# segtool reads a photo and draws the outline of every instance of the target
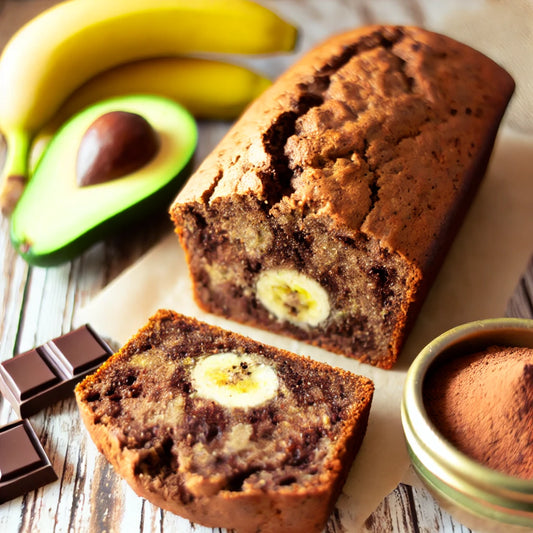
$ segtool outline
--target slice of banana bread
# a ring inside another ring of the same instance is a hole
[[[309,533],[322,531],[365,434],[374,387],[369,379],[256,342],[250,339],[166,310],[160,310],[126,345],[76,388],[76,397],[82,418],[96,446],[137,493],[157,505],[200,524],[253,533]]]
[[[502,115],[514,89],[514,81],[502,68],[480,53],[449,38],[413,27],[373,26],[335,36],[302,58],[251,106],[185,185],[170,211],[187,258],[197,302],[204,310],[321,346],[325,348],[388,369],[397,359],[407,334],[484,173]]]

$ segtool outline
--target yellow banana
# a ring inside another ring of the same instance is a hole
[[[17,196],[22,190],[27,170],[27,152],[31,136],[50,119],[68,95],[94,75],[114,66],[137,59],[170,55],[182,55],[197,52],[242,53],[253,54],[292,50],[295,42],[296,29],[267,8],[247,0],[71,0],[59,4],[42,13],[19,30],[7,45],[0,59],[0,129],[7,138],[8,150],[0,194],[0,205],[4,212],[10,210],[9,202],[16,202]]]
[[[31,174],[50,139],[64,122],[80,110],[98,101],[119,95],[144,93],[161,95],[176,100],[189,110],[196,118],[229,120],[237,117],[248,103],[259,95],[271,82],[265,77],[242,66],[222,61],[187,57],[168,57],[140,60],[115,67],[97,75],[81,86],[69,97],[52,118],[38,133],[33,140],[29,164]]]

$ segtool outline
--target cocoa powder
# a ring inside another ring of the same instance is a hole
[[[423,396],[426,409],[431,420],[442,434],[461,451],[475,460],[493,469],[524,479],[533,479],[533,348],[493,346],[481,352],[444,361],[431,368],[424,382]]]

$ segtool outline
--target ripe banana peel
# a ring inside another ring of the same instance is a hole
[[[181,55],[203,52],[250,54],[270,53],[291,50],[295,45],[296,29],[267,8],[246,0],[71,0],[54,6],[32,20],[17,32],[7,45],[0,59],[0,129],[6,137],[8,152],[1,181],[0,206],[4,212],[9,212],[23,188],[27,172],[27,153],[32,136],[53,116],[63,102],[74,90],[96,74],[123,63],[144,58]]]
[[[170,98],[185,106],[197,119],[211,119],[230,120],[236,118],[250,102],[271,84],[270,80],[260,74],[242,66],[222,61],[187,57],[166,57],[140,60],[115,67],[97,75],[81,86],[69,97],[52,118],[37,134],[33,140],[30,154],[29,171],[31,175],[49,141],[65,121],[84,108],[99,101],[112,97],[130,94],[154,94]]]

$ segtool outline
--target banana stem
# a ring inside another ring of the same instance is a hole
[[[30,138],[27,132],[18,130],[7,132],[6,135],[7,153],[5,163],[0,175],[0,209],[6,217],[10,215],[23,192],[27,181],[27,159],[30,142]]]

